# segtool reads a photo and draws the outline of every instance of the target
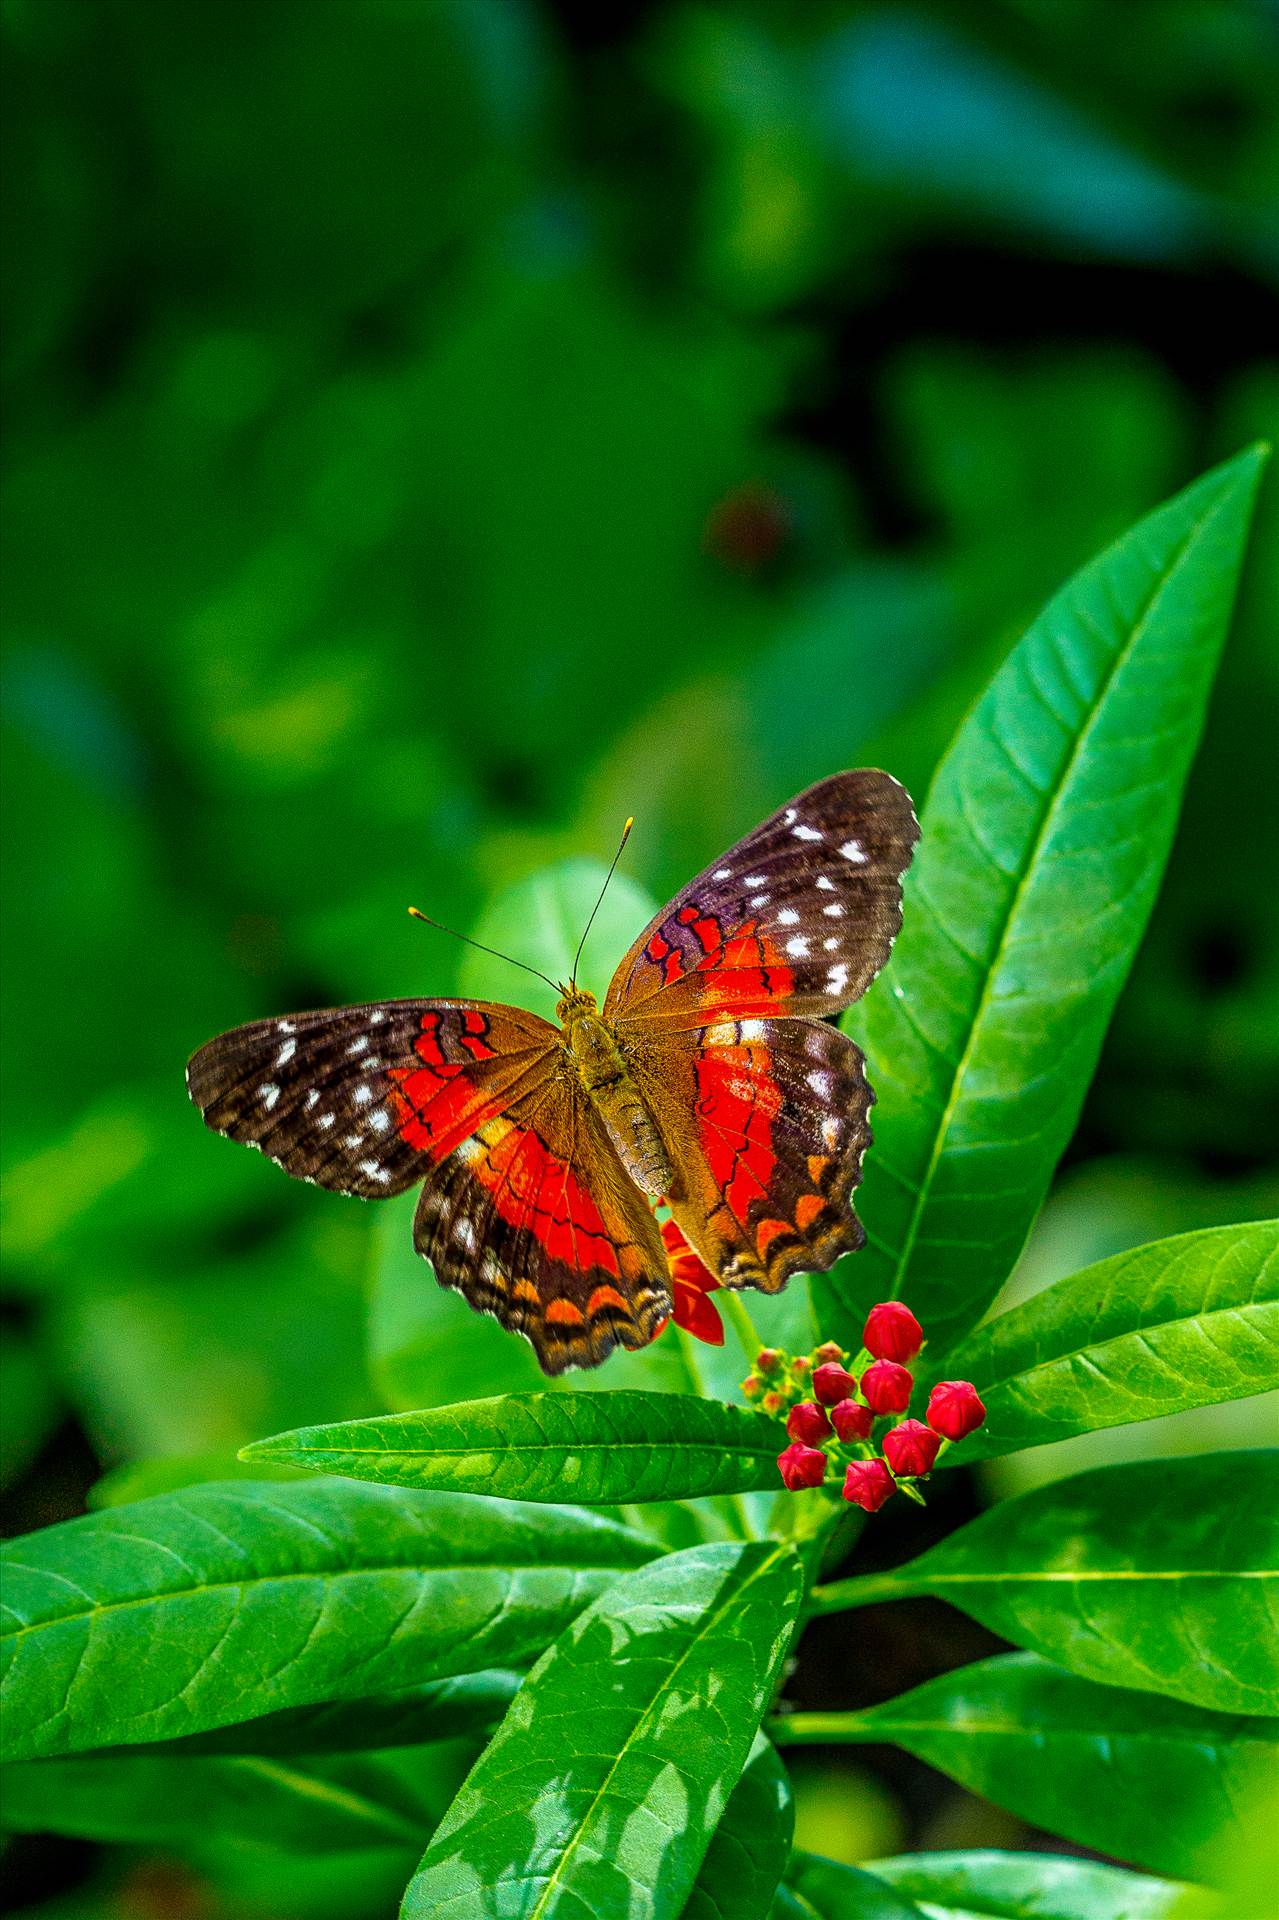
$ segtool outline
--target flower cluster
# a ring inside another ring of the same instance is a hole
[[[830,1461],[844,1468],[843,1497],[868,1512],[877,1511],[903,1482],[907,1492],[930,1473],[943,1447],[963,1439],[983,1424],[986,1410],[971,1382],[941,1381],[931,1391],[923,1420],[896,1417],[908,1413],[915,1382],[908,1365],[925,1344],[922,1327],[907,1307],[893,1300],[874,1307],[866,1320],[862,1350],[849,1370],[846,1351],[829,1341],[811,1355],[792,1358],[775,1349],[763,1350],[743,1384],[744,1395],[772,1415],[785,1415],[789,1444],[777,1458],[783,1483],[790,1491],[824,1485]]]

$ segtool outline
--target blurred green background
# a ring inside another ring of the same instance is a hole
[[[10,1532],[75,1514],[103,1469],[194,1455],[216,1472],[250,1435],[376,1409],[388,1395],[364,1328],[384,1246],[373,1212],[305,1191],[204,1133],[184,1096],[184,1059],[216,1029],[304,1005],[455,988],[461,951],[406,919],[408,901],[466,928],[508,887],[570,853],[608,857],[625,814],[638,815],[628,871],[661,896],[802,784],[850,763],[886,765],[921,799],[950,731],[1019,629],[1066,573],[1202,467],[1279,424],[1279,23],[1267,0],[992,0],[910,5],[525,4],[501,0],[1,0],[5,68],[4,1115],[3,1467]],[[1022,1289],[1154,1235],[1275,1210],[1279,1104],[1279,495],[1272,482],[1170,874],[1064,1174],[1017,1283]],[[198,1884],[165,1868],[23,1843],[12,1903],[71,1888],[41,1914],[375,1913],[390,1894],[272,1880],[270,1864],[209,1856]],[[840,1856],[1008,1838],[1013,1825],[899,1756],[839,1781],[825,1767],[804,1786],[802,1839]],[[972,1653],[974,1628],[927,1606],[865,1615],[869,1667],[855,1698],[878,1698]],[[433,1349],[442,1399],[473,1385],[447,1341]],[[414,1269],[462,1354],[473,1322]],[[1175,1444],[1219,1443],[1240,1412],[1220,1408]]]

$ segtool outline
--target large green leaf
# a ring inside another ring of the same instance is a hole
[[[655,1545],[604,1518],[581,1510],[538,1508],[342,1483],[247,1483],[190,1489],[74,1520],[5,1545],[4,1730],[7,1755],[26,1758],[167,1738],[325,1699],[356,1696],[531,1657],[618,1574],[653,1557]]]
[[[789,1776],[773,1745],[760,1735],[730,1797],[705,1855],[692,1890],[680,1914],[680,1920],[764,1920],[789,1858],[794,1825],[794,1806]]]
[[[795,1551],[783,1545],[714,1543],[675,1553],[627,1578],[578,1617],[540,1660],[443,1821],[406,1896],[403,1920],[459,1920],[518,1912],[530,1920],[624,1913],[635,1918],[679,1913],[748,1754],[786,1653],[804,1582]]]
[[[1184,1885],[1069,1856],[983,1849],[903,1855],[870,1863],[870,1872],[924,1907],[931,1920],[1101,1920],[1167,1920],[1176,1909],[1180,1920],[1190,1920]],[[1204,1890],[1198,1910],[1209,1912],[1220,1903]]]
[[[925,1593],[950,1601],[1008,1640],[1036,1651],[1088,1679],[1166,1694],[1220,1711],[1279,1715],[1279,1653],[1272,1625],[1279,1609],[1279,1450],[1223,1453],[1103,1467],[1005,1501],[902,1568],[816,1589],[816,1612]]]
[[[475,1673],[466,1673],[391,1693],[336,1700],[275,1711],[256,1718],[166,1740],[144,1749],[164,1754],[269,1755],[304,1755],[360,1752],[485,1736],[500,1722],[524,1676],[516,1670],[494,1669]]]
[[[1240,1834],[1238,1811],[1275,1764],[1279,1722],[1213,1713],[1153,1694],[1095,1685],[1029,1654],[1011,1654],[958,1669],[877,1707],[856,1713],[807,1713],[776,1718],[768,1729],[778,1743],[891,1742],[908,1750],[971,1789],[1033,1823],[1088,1847],[1166,1874],[1195,1878]]]
[[[929,793],[919,853],[907,880],[905,922],[886,982],[849,1016],[878,1096],[874,1142],[859,1203],[868,1244],[818,1295],[854,1345],[866,1305],[881,1298],[906,1297],[940,1349],[981,1317],[1014,1262],[1075,1123],[1112,1007],[1127,974],[1159,884],[1230,612],[1246,528],[1265,452],[1255,448],[1213,471],[1133,529],[1065,586],[1013,652],[955,738]]]
[[[686,1396],[622,1390],[608,1393],[551,1392],[508,1396],[300,1430],[258,1442],[243,1450],[247,1460],[268,1460],[417,1489],[447,1489],[537,1502],[571,1500],[585,1504],[661,1501],[777,1487],[777,1458],[786,1438],[777,1421],[750,1409]]]
[[[1191,1232],[1115,1255],[1066,1278],[978,1329],[945,1359],[946,1375],[977,1384],[987,1409],[987,1422],[952,1459],[968,1461],[1279,1387],[1279,1220]]]
[[[102,1758],[42,1759],[5,1769],[4,1822],[10,1830],[50,1832],[109,1842],[189,1844],[210,1835],[307,1853],[425,1845],[465,1772],[472,1752],[459,1742],[393,1752],[294,1757],[121,1754]]]

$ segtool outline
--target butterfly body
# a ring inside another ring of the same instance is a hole
[[[669,1195],[676,1178],[659,1128],[643,1097],[614,1027],[599,1015],[595,996],[584,990],[568,988],[556,1009],[564,1029],[566,1047],[576,1066],[582,1086],[599,1115],[625,1169],[639,1190],[655,1200]]]
[[[574,981],[561,989],[558,1026],[513,1006],[459,999],[406,1000],[265,1019],[216,1037],[191,1058],[187,1085],[208,1126],[262,1151],[296,1178],[369,1199],[421,1186],[413,1239],[440,1281],[530,1340],[546,1373],[599,1364],[616,1347],[646,1346],[672,1311],[671,1270],[651,1203],[664,1198],[686,1240],[724,1286],[778,1292],[795,1272],[823,1271],[865,1239],[850,1203],[869,1137],[870,1092],[858,1047],[827,1020],[862,994],[886,961],[901,920],[900,881],[919,833],[908,795],[888,774],[865,769],[832,776],[795,798],[687,885],[647,926],[619,965],[602,1006]]]

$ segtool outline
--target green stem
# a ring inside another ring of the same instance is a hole
[[[877,1729],[863,1725],[863,1715],[851,1713],[802,1713],[778,1715],[767,1722],[766,1730],[776,1745],[851,1744],[874,1741],[884,1737]]]
[[[809,1597],[809,1614],[814,1617],[907,1596],[911,1588],[903,1585],[897,1572],[885,1572],[880,1574],[860,1576],[816,1586]]]
[[[720,1496],[710,1496],[711,1500],[721,1504],[720,1511],[742,1540],[752,1541],[760,1537],[752,1521],[741,1494],[727,1494]],[[675,1331],[686,1374],[693,1392],[698,1397],[708,1397],[706,1385],[701,1373],[692,1337],[677,1329]]]
[[[729,1320],[747,1361],[748,1368],[753,1368],[757,1356],[764,1344],[754,1326],[740,1294],[730,1289],[721,1289],[719,1304]]]

